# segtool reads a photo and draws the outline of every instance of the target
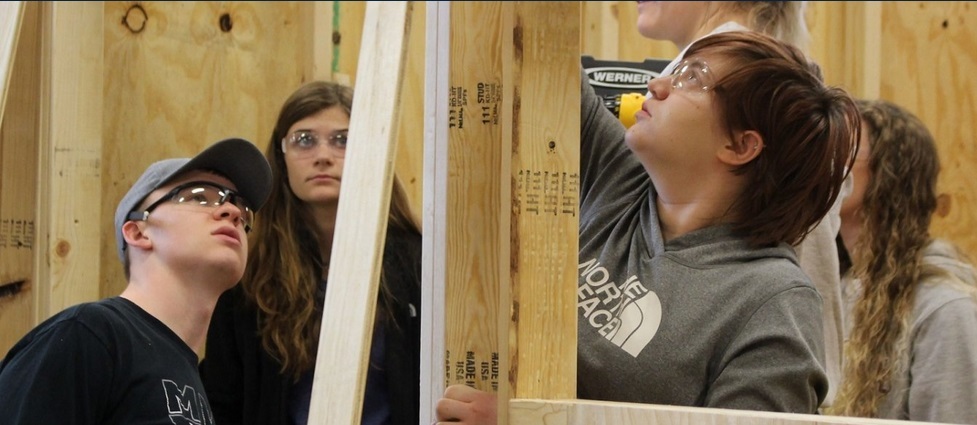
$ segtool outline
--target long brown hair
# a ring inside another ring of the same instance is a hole
[[[869,148],[868,168],[870,175],[859,213],[862,229],[853,253],[853,277],[860,280],[862,293],[853,308],[852,331],[845,348],[845,378],[830,413],[851,416],[875,417],[894,376],[907,366],[899,361],[908,348],[908,329],[918,284],[931,276],[946,274],[936,267],[923,263],[923,250],[931,241],[929,226],[937,205],[937,180],[940,168],[936,145],[926,126],[913,114],[893,103],[882,100],[859,100],[858,105],[868,132]]]
[[[692,44],[685,57],[700,54],[723,58],[731,71],[714,84],[713,89],[725,127],[730,132],[756,130],[764,141],[763,151],[754,159],[733,171],[748,176],[748,186],[731,208],[733,230],[745,236],[753,246],[766,246],[785,242],[795,246],[826,215],[837,197],[854,159],[859,140],[860,118],[854,101],[844,90],[823,85],[819,69],[796,47],[761,33],[749,31],[732,31],[708,36]]]
[[[349,87],[332,82],[312,81],[298,88],[283,104],[265,152],[273,173],[273,187],[269,199],[257,216],[251,234],[249,259],[241,285],[248,301],[254,303],[259,312],[259,329],[263,348],[281,363],[283,372],[297,379],[301,373],[315,365],[321,319],[321,294],[316,294],[326,265],[322,264],[317,234],[312,224],[314,220],[289,186],[284,155],[280,148],[280,142],[294,123],[328,108],[339,106],[348,114],[352,111],[353,90]],[[411,211],[406,193],[395,176],[391,196],[388,228],[419,234],[419,227]],[[391,324],[392,304],[388,280],[381,276],[378,319]]]

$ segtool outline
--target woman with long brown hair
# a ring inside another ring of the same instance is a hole
[[[937,149],[931,134],[918,118],[900,106],[884,100],[859,100],[863,126],[861,148],[853,168],[855,187],[852,195],[843,205],[841,235],[853,263],[845,283],[851,310],[848,337],[846,341],[844,379],[831,414],[971,424],[977,423],[977,288],[977,275],[960,251],[946,241],[932,238],[929,231],[932,217],[937,207],[937,180],[940,169]]]
[[[340,190],[352,102],[352,88],[329,82],[311,82],[300,87],[283,104],[265,154],[272,167],[274,183],[270,198],[253,230],[248,265],[240,285],[220,297],[208,335],[206,355],[200,369],[218,424],[292,425],[307,422],[319,333]],[[409,208],[405,192],[395,177],[392,193],[377,312],[364,399],[362,424],[416,424],[419,416],[420,284],[421,235]]]

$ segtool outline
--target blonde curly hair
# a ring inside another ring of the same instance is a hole
[[[928,230],[937,205],[937,182],[940,166],[936,145],[925,125],[910,112],[890,102],[882,100],[857,100],[869,141],[869,180],[859,213],[862,230],[854,246],[852,277],[859,280],[861,291],[852,311],[852,330],[845,347],[844,380],[829,413],[848,416],[876,417],[891,387],[892,379],[905,371],[906,352],[910,347],[909,330],[916,291],[920,284],[936,276],[949,277],[948,272],[934,265],[923,263],[924,249],[933,241]]]

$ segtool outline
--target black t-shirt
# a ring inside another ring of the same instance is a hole
[[[197,356],[171,329],[136,305],[120,296],[70,307],[39,325],[13,346],[0,366],[0,415],[6,425],[61,425],[84,424],[168,425],[177,424],[210,425],[214,423],[209,403],[197,371]]]

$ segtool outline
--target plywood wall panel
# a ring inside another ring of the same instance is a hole
[[[651,58],[672,58],[678,54],[678,50],[671,42],[644,38],[637,32],[637,4],[632,1],[583,1],[581,19],[581,53],[605,60],[619,60],[639,62]]]
[[[939,150],[943,169],[938,184],[939,190],[947,194],[950,201],[946,216],[935,218],[932,228],[933,235],[947,238],[962,246],[973,258],[977,259],[977,193],[977,89],[977,31],[977,4],[969,2],[885,2],[882,10],[883,34],[880,48],[884,72],[881,79],[881,97],[895,102],[919,116],[933,134]]]
[[[249,139],[264,151],[281,103],[302,83],[312,58],[309,54],[312,30],[308,25],[313,4],[299,2],[105,2],[105,50],[104,195],[101,210],[103,264],[102,295],[117,294],[124,286],[120,263],[116,255],[112,216],[119,200],[149,164],[164,157],[189,156],[217,140],[234,136]]]

